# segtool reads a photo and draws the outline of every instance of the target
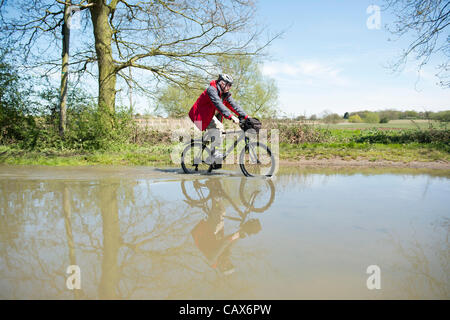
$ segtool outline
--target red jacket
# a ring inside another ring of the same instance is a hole
[[[210,86],[202,93],[189,111],[189,117],[202,132],[207,128],[217,110],[222,114],[221,121],[223,117],[230,119],[232,115],[230,111],[234,112],[237,116],[248,117],[242,109],[231,97],[231,93],[222,93],[220,89],[217,85],[217,80],[211,81]]]

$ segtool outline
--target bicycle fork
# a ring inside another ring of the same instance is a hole
[[[246,146],[245,147],[248,151],[249,153],[250,163],[258,164],[262,164],[261,163],[257,155],[257,153],[253,147],[249,142],[250,139],[247,137],[245,137],[245,142]]]

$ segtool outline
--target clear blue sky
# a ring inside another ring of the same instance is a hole
[[[272,31],[286,30],[283,37],[275,41],[268,50],[272,61],[264,62],[263,73],[275,79],[279,89],[280,109],[289,115],[315,114],[319,115],[325,110],[342,114],[347,111],[366,110],[378,110],[392,108],[399,110],[428,110],[437,111],[450,109],[450,89],[444,89],[436,85],[438,79],[434,76],[436,63],[445,61],[443,57],[438,56],[428,65],[423,68],[419,79],[417,65],[412,61],[406,65],[401,73],[394,74],[387,66],[407,47],[408,39],[397,41],[387,41],[393,37],[386,29],[384,25],[393,21],[393,17],[381,10],[381,29],[369,29],[366,23],[371,14],[366,12],[369,5],[377,5],[382,7],[383,1],[347,0],[297,1],[293,0],[259,0],[258,5],[258,20]]]

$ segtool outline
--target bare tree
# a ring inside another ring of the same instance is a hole
[[[71,3],[90,16],[83,23],[83,30],[86,35],[81,43],[77,43],[69,65],[73,67],[73,72],[83,74],[87,72],[98,78],[98,105],[106,111],[114,114],[117,77],[123,78],[126,82],[148,93],[160,82],[168,82],[186,86],[193,70],[208,73],[211,68],[210,58],[222,55],[231,57],[252,54],[259,54],[276,36],[270,38],[261,44],[257,44],[263,30],[257,28],[254,22],[255,7],[252,0],[229,0],[225,1],[209,0],[128,1],[120,0],[85,0]],[[12,2],[1,1],[0,29],[4,37],[13,38],[24,47],[24,56],[32,66],[44,68],[48,74],[60,66],[55,59],[49,59],[49,53],[43,55],[47,44],[60,46],[60,34],[56,31],[62,26],[65,1],[32,0],[20,0]],[[145,70],[150,77],[147,82],[123,72],[128,68]],[[88,67],[96,61],[96,69]],[[93,38],[89,36],[91,30]]]
[[[440,0],[385,0],[386,5],[384,9],[390,11],[396,16],[396,20],[388,29],[391,33],[400,37],[405,37],[412,34],[414,39],[402,53],[400,57],[392,66],[394,70],[398,70],[407,63],[407,59],[413,57],[418,63],[419,70],[429,62],[430,58],[439,54],[443,54],[446,58],[438,67],[438,72],[436,75],[440,80],[440,85],[444,87],[450,87],[449,73],[450,67],[449,59],[450,57],[450,37],[448,31],[448,27],[450,23],[450,1]]]

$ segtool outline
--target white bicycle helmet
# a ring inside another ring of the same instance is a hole
[[[226,74],[219,74],[219,79],[218,79],[219,81],[223,80],[227,83],[233,84],[233,79],[230,75]]]

